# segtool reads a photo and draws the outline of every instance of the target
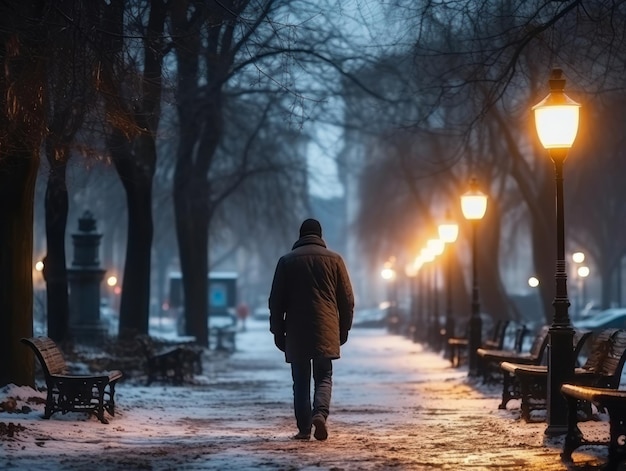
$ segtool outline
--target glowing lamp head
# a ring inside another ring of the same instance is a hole
[[[420,253],[420,257],[423,262],[426,263],[433,261],[435,259],[436,255],[433,253],[431,248],[427,246],[422,249]]]
[[[451,243],[455,242],[458,236],[459,229],[458,224],[452,221],[448,220],[438,226],[438,230],[439,238],[445,243]]]
[[[464,217],[469,220],[481,220],[485,214],[487,205],[487,196],[478,189],[478,186],[475,178],[472,178],[469,191],[468,191],[461,196],[461,204]]]
[[[579,268],[578,266],[577,272],[578,276],[582,278],[587,278],[585,277],[589,276],[590,271],[589,267],[585,266],[580,266]]]
[[[444,243],[441,239],[429,239],[427,242],[427,248],[435,257],[442,254],[443,253],[445,244]]]
[[[581,105],[570,98],[564,93],[565,81],[562,77],[562,69],[554,69],[549,80],[550,92],[541,102],[532,107],[535,117],[535,123],[539,139],[545,149],[568,149],[572,146],[577,134],[579,123],[579,113]]]

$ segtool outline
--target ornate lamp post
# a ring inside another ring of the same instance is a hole
[[[573,376],[574,362],[572,345],[574,333],[568,311],[570,304],[567,294],[567,281],[565,255],[564,230],[563,177],[563,164],[574,141],[578,130],[580,105],[571,99],[564,93],[565,83],[560,69],[554,69],[549,80],[550,92],[542,101],[533,107],[537,132],[543,147],[547,149],[554,164],[556,189],[556,234],[557,250],[555,279],[556,283],[556,294],[553,302],[554,310],[553,321],[549,331],[548,362],[547,421],[546,435],[559,435],[567,432],[567,404],[560,392],[561,385]]]
[[[441,347],[441,338],[440,334],[441,328],[439,321],[439,303],[438,276],[437,265],[433,263],[432,268],[433,286],[432,290],[433,294],[433,305],[430,336],[431,345],[434,351],[439,351]],[[433,259],[442,254],[444,250],[445,243],[439,239],[429,239],[427,242],[427,248],[433,256]]]
[[[577,268],[577,277],[579,285],[578,287],[579,299],[579,304],[580,308],[579,313],[585,308],[586,303],[585,282],[585,278],[589,276],[590,270],[588,266],[582,265]]]
[[[582,305],[581,284],[581,278],[578,273],[579,271],[578,269],[582,263],[585,259],[585,254],[579,251],[572,254],[572,260],[575,264],[573,273],[574,273],[577,284],[576,285],[576,293],[577,295],[575,305],[574,313],[574,317],[579,317],[584,306]]]
[[[415,263],[410,263],[405,266],[405,274],[408,280],[410,308],[409,313],[409,324],[407,333],[410,338],[415,341],[415,337],[417,328],[417,294],[416,279],[418,271]]]
[[[383,269],[381,271],[381,276],[387,283],[387,293],[389,308],[387,319],[388,325],[388,329],[392,332],[396,332],[399,320],[398,316],[396,276],[396,272],[394,267],[395,263],[395,257],[391,257],[389,261],[385,262]]]
[[[424,306],[425,308],[423,312],[424,327],[423,337],[426,343],[430,342],[430,338],[429,319],[432,318],[433,306],[433,296],[432,271],[433,267],[428,264],[434,260],[435,256],[431,249],[427,246],[422,248],[419,256],[426,266],[423,272],[423,280]]]
[[[445,328],[445,339],[447,339],[454,335],[454,320],[452,316],[452,253],[448,253],[446,263],[446,305]],[[455,242],[458,236],[459,229],[458,224],[450,219],[449,214],[446,215],[446,220],[438,226],[439,237],[446,245]]]
[[[480,308],[478,284],[477,261],[477,251],[476,230],[478,221],[482,219],[486,211],[487,203],[487,196],[478,189],[477,181],[473,177],[470,183],[470,189],[461,196],[461,204],[464,217],[471,222],[472,228],[472,291],[471,314],[469,327],[468,354],[469,363],[468,372],[469,376],[476,376],[478,373],[478,360],[477,349],[481,346],[482,322],[480,315]]]
[[[415,273],[411,280],[413,288],[412,306],[413,322],[412,320],[413,329],[412,342],[418,342],[419,338],[421,311],[421,298],[424,291],[419,288],[421,287],[420,276],[422,266],[424,262],[419,255],[414,261],[412,265],[412,269]]]

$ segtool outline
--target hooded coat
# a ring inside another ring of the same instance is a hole
[[[342,257],[338,254],[328,249],[322,238],[310,233],[299,238],[294,245],[292,251],[282,256],[277,263],[269,299],[270,321],[270,330],[274,335],[278,346],[284,338],[285,359],[289,363],[315,358],[336,359],[340,357],[340,345],[346,342],[353,318],[354,300],[350,279]]]

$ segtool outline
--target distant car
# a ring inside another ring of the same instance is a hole
[[[602,310],[600,306],[592,301],[586,303],[586,305],[580,310],[579,317],[581,319],[587,319],[596,315],[600,313]]]
[[[585,329],[594,331],[598,331],[609,328],[617,328],[626,329],[626,308],[612,308],[610,309],[604,310],[583,320],[574,322],[574,327],[580,329]]]
[[[259,307],[254,309],[252,314],[252,318],[256,320],[268,320],[269,318],[270,313],[269,312],[269,308],[265,307]]]
[[[230,310],[224,310],[220,311],[209,313],[208,318],[208,326],[209,330],[214,329],[233,328],[237,326],[237,316]],[[177,316],[177,331],[178,335],[185,335],[185,316],[183,310],[181,309]]]
[[[360,309],[354,312],[353,325],[355,327],[359,327],[378,328],[386,326],[386,319],[387,313],[385,309],[375,308],[371,308],[367,309]]]

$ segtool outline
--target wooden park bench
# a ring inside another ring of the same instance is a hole
[[[70,374],[63,355],[53,340],[47,337],[35,337],[31,338],[22,338],[21,342],[33,350],[42,368],[46,382],[47,394],[44,416],[47,420],[56,412],[64,414],[68,412],[82,412],[93,413],[104,424],[109,423],[104,414],[105,411],[114,417],[115,409],[115,402],[114,398],[116,382],[123,376],[121,371],[116,370],[97,375],[84,375]]]
[[[136,337],[140,345],[145,358],[144,367],[147,379],[146,386],[158,380],[171,382],[178,385],[183,384],[186,378],[192,377],[193,375],[202,373],[202,349],[190,343],[178,343],[160,342],[149,336],[145,335],[140,335]]]
[[[210,334],[215,337],[215,350],[220,351],[234,352],[236,349],[236,335],[237,331],[234,326],[221,326],[217,327],[213,327],[210,331]]]
[[[548,337],[549,325],[544,325],[535,336],[531,345],[528,351],[520,351],[522,339],[520,339],[520,343],[516,345],[514,349],[506,350],[498,350],[481,348],[477,350],[480,372],[483,377],[483,382],[493,382],[495,374],[500,379],[502,375],[500,365],[503,362],[513,362],[527,364],[540,364],[543,360],[544,353],[548,343]]]
[[[626,359],[626,331],[618,329],[607,329],[597,334],[592,340],[589,355],[583,366],[574,368],[574,374],[570,382],[581,386],[600,387],[617,389],[620,381],[624,363]],[[526,422],[530,422],[532,410],[546,409],[548,367],[544,365],[528,365],[509,363],[504,362],[501,366],[506,376],[514,378],[518,385],[517,397],[521,399],[521,415]],[[591,415],[590,404],[588,403],[581,408],[587,415]],[[580,350],[579,346],[575,350],[575,356]],[[503,404],[505,400],[505,393],[503,388]],[[508,395],[514,395],[509,391]]]
[[[608,461],[603,470],[616,471],[621,463],[626,461],[626,391],[609,388],[602,388],[576,385],[572,384],[565,384],[560,388],[568,403],[568,430],[564,442],[561,458],[567,462],[572,462],[572,453],[579,447],[585,445],[608,445]],[[609,441],[592,441],[585,439],[578,425],[578,412],[581,401],[592,403],[599,409],[608,411],[609,417]]]
[[[468,333],[467,330],[465,336],[459,337],[452,337],[448,338],[448,355],[453,367],[457,367],[461,366],[464,357],[466,356],[469,343]],[[507,320],[497,320],[491,331],[491,336],[482,343],[481,348],[490,349],[501,349],[504,343],[505,334],[509,321]]]

